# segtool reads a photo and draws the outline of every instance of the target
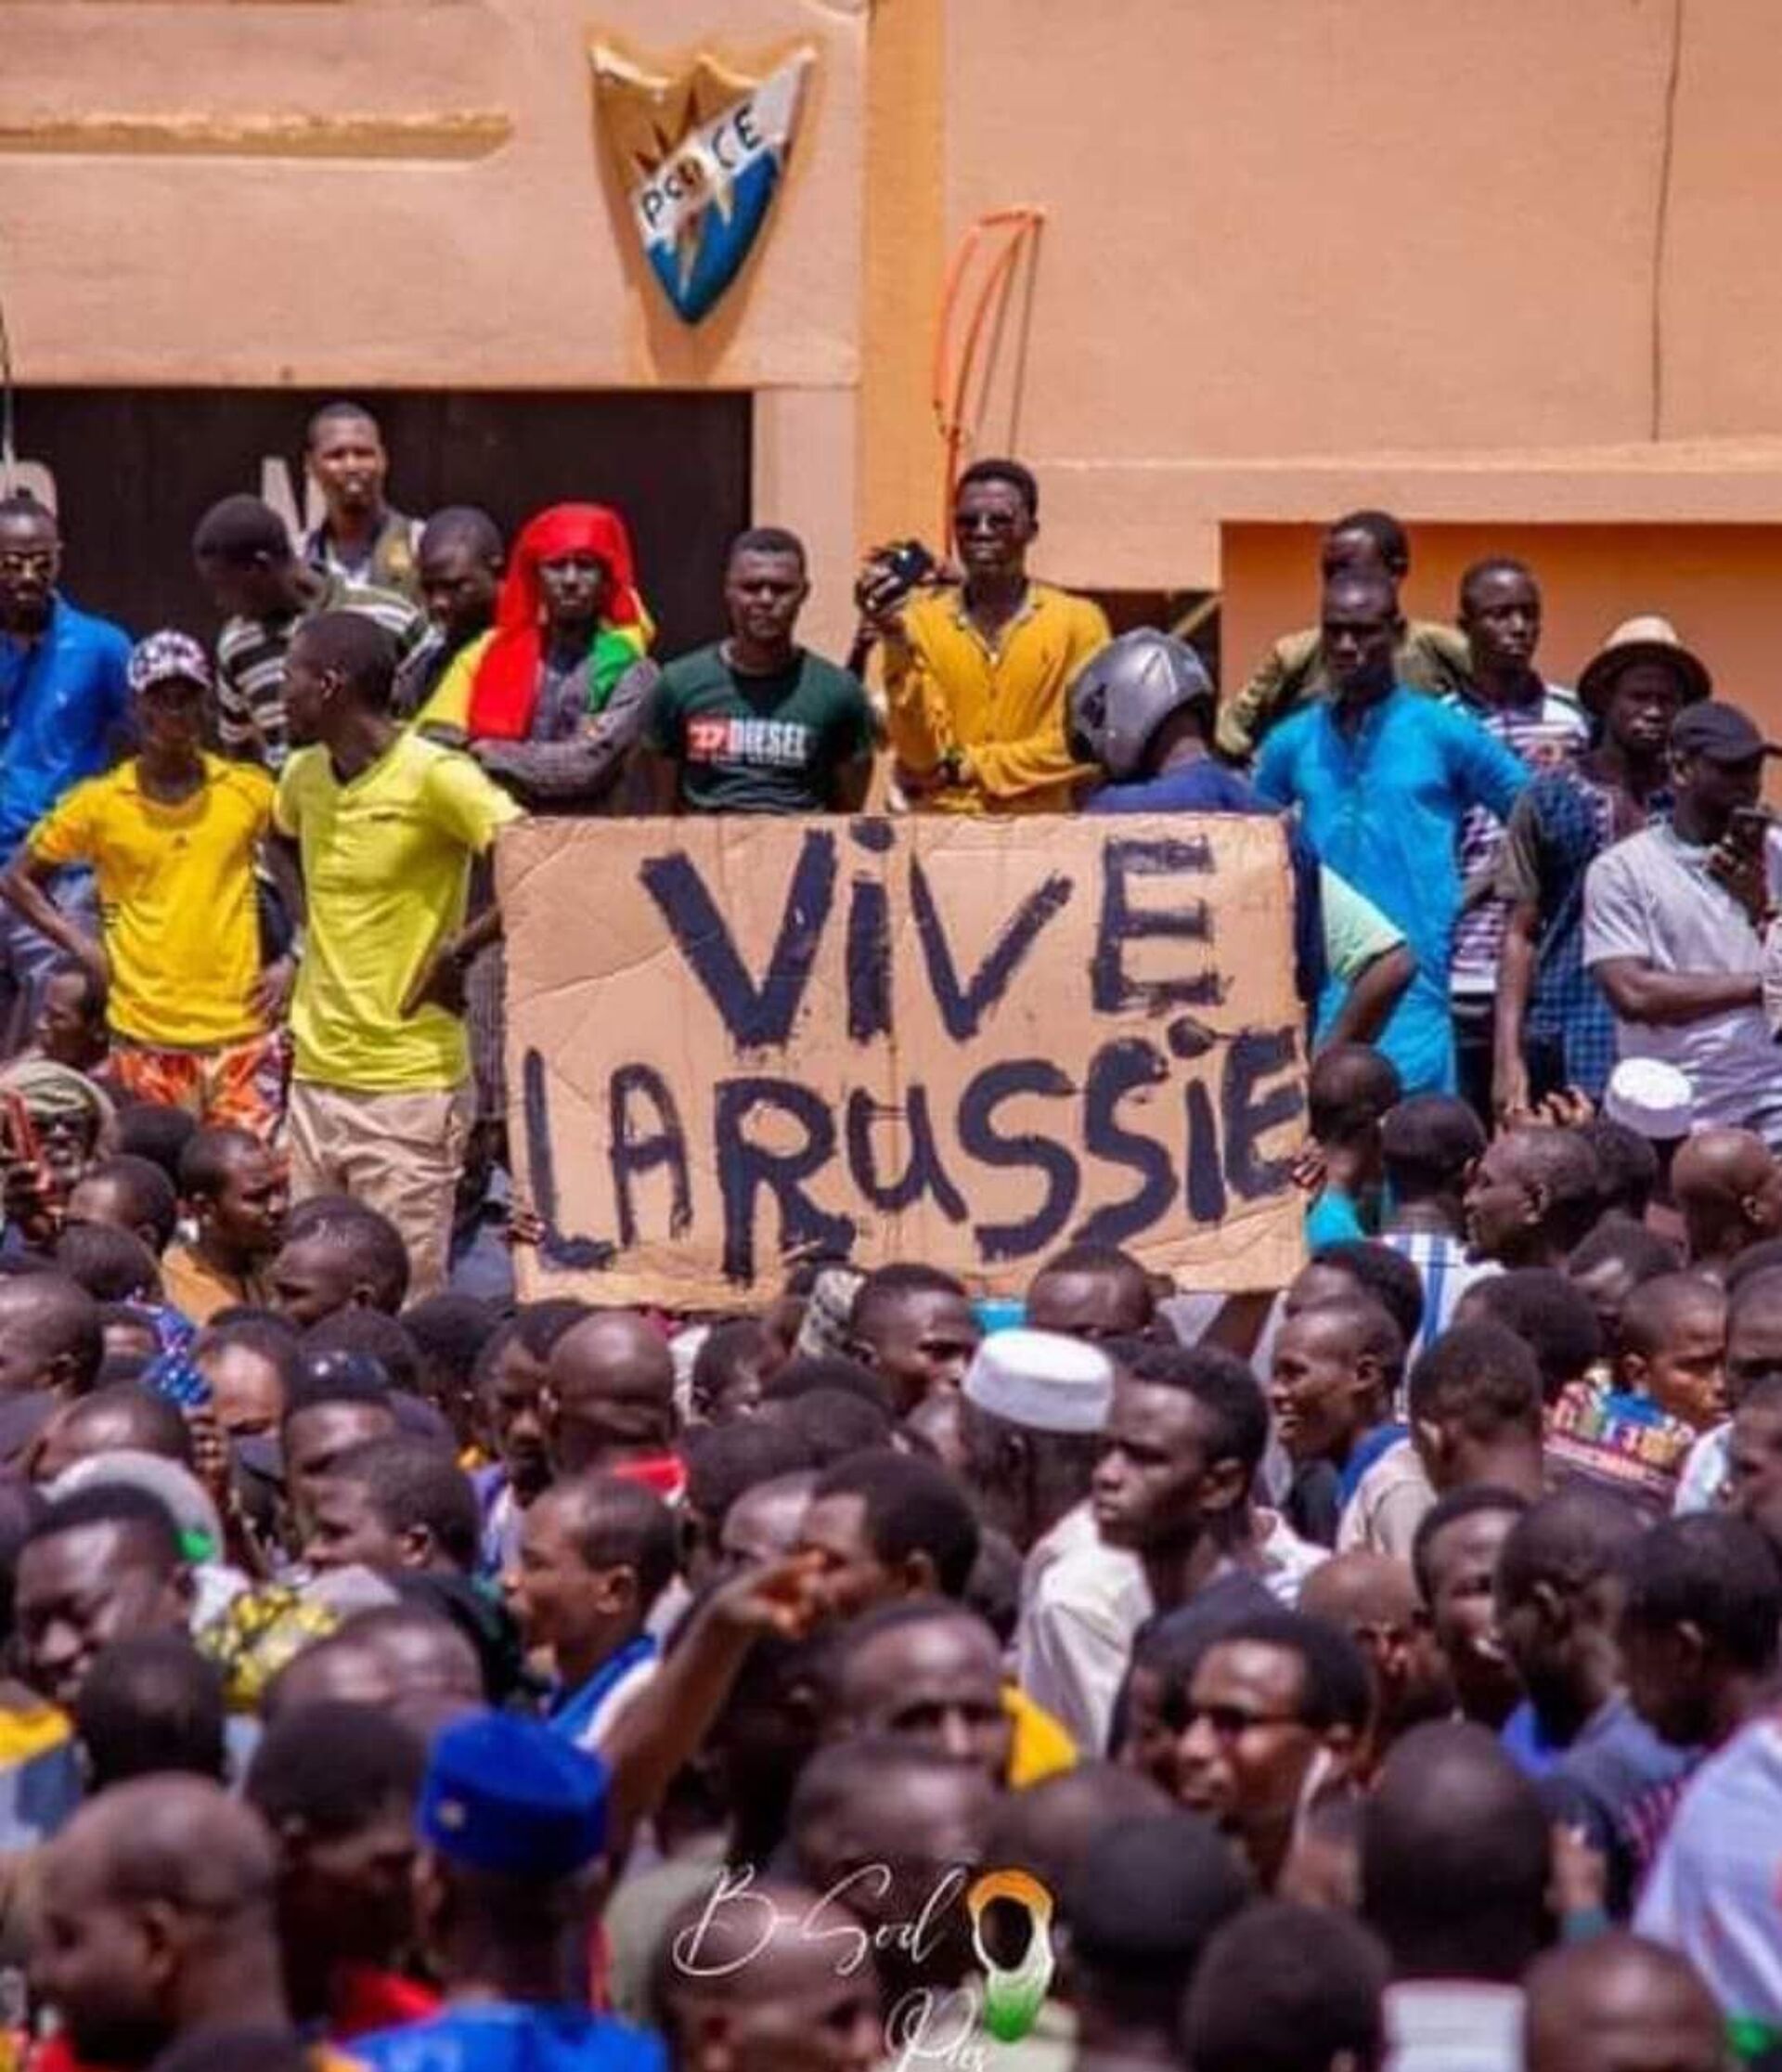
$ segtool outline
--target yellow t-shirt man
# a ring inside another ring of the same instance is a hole
[[[134,760],[76,786],[33,828],[26,843],[32,859],[54,865],[89,864],[96,874],[104,946],[110,969],[108,1018],[115,1033],[154,1047],[205,1049],[239,1042],[261,1033],[266,1026],[251,1003],[262,964],[252,864],[273,809],[273,782],[265,770],[205,755],[202,783],[188,798],[169,805],[143,791]]]
[[[458,1086],[470,1073],[468,1044],[462,1021],[433,1004],[404,1017],[400,1005],[436,949],[463,926],[471,861],[488,850],[499,827],[520,817],[519,809],[469,758],[409,732],[398,736],[385,754],[343,784],[336,778],[326,748],[312,745],[292,756],[279,779],[274,824],[300,846],[307,902],[306,940],[291,1009],[296,1080],[349,1091],[374,1093],[444,1092]]]
[[[967,814],[1069,811],[1076,784],[1096,772],[1074,760],[1067,745],[1067,690],[1084,663],[1112,638],[1106,617],[1093,601],[1030,580],[1021,608],[991,644],[966,615],[962,590],[949,589],[913,599],[903,610],[900,632],[888,638],[884,652],[889,740],[898,763],[918,775],[927,775],[953,750],[964,755],[969,767],[965,782],[923,794],[916,802],[923,809]]]

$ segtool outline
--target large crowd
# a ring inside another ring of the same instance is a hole
[[[323,522],[300,542],[260,499],[231,496],[199,517],[192,550],[221,628],[128,634],[70,599],[56,515],[23,494],[0,502],[0,2060],[36,2072],[1696,2072],[1782,2063],[1782,948],[1762,733],[1657,613],[1613,629],[1569,689],[1541,675],[1538,576],[1508,557],[1466,571],[1453,626],[1406,621],[1407,536],[1384,512],[1343,516],[1324,537],[1317,616],[1222,697],[1194,648],[1028,575],[1040,492],[1019,462],[979,460],[957,484],[952,563],[899,541],[867,561],[846,665],[799,644],[806,550],[765,525],[730,550],[721,641],[665,661],[622,515],[557,505],[507,540],[482,511],[397,512],[375,419],[342,402],[307,427]],[[770,1302],[696,1315],[518,1297],[514,1264],[540,1233],[508,1152],[497,837],[523,816],[858,812],[1235,814],[1281,818],[1307,1055],[1306,1264],[1286,1286],[1230,1297],[1171,1283],[1117,1248],[1075,1242],[994,1300],[926,1263],[793,1257]]]

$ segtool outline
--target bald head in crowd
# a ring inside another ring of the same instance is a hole
[[[1362,1548],[1335,1555],[1313,1570],[1302,1586],[1298,1610],[1347,1631],[1367,1660],[1374,1697],[1368,1761],[1376,1760],[1388,1746],[1415,1723],[1453,1716],[1453,1694],[1440,1664],[1427,1641],[1415,1578],[1409,1563]]]
[[[30,1460],[34,1480],[47,1484],[79,1460],[125,1451],[155,1455],[190,1469],[194,1457],[190,1430],[178,1408],[165,1397],[136,1382],[122,1382],[98,1390],[56,1410],[37,1441]]]
[[[665,1451],[674,1441],[676,1427],[674,1364],[665,1336],[636,1313],[618,1310],[597,1313],[571,1327],[555,1344],[549,1358],[546,1409],[551,1463],[559,1476],[572,1476]]]
[[[1514,1983],[1549,1938],[1549,1819],[1534,1785],[1520,1773],[1491,1733],[1473,1725],[1430,1724],[1413,1729],[1389,1755],[1362,1818],[1362,1916],[1387,1944],[1399,1979],[1466,1979]]]
[[[1155,1313],[1155,1298],[1145,1270],[1130,1254],[1110,1246],[1078,1244],[1050,1259],[1028,1289],[1026,1322],[1034,1328],[1099,1342],[1145,1330]]]
[[[61,1274],[35,1273],[0,1277],[0,1399],[43,1389],[78,1394],[90,1387],[103,1360],[103,1334],[97,1303],[80,1286]]]
[[[484,1673],[474,1644],[464,1631],[446,1616],[416,1605],[397,1603],[377,1607],[355,1614],[335,1632],[302,1650],[270,1682],[261,1708],[267,1724],[301,1707],[329,1702],[399,1708],[412,1701],[439,1697],[469,1708],[485,1703]]]
[[[998,1804],[986,1861],[1028,1871],[1054,1895],[1069,1890],[1097,1834],[1116,1821],[1165,1817],[1175,1810],[1171,1800],[1156,1782],[1136,1770],[1109,1761],[1086,1760],[1004,1796]]]
[[[1524,2038],[1526,2072],[1723,2072],[1730,2061],[1722,2013],[1690,1964],[1672,1949],[1631,1934],[1610,1933],[1551,1952],[1534,1964],[1528,1976]]]
[[[1688,1137],[1675,1155],[1672,1176],[1673,1198],[1683,1219],[1692,1264],[1719,1277],[1742,1250],[1782,1234],[1782,1171],[1761,1137],[1747,1129],[1705,1129]]]
[[[216,1784],[192,1777],[159,1776],[116,1786],[81,1810],[49,1848],[42,1870],[42,1926],[32,1963],[32,1984],[59,2015],[73,2049],[84,2062],[125,2068],[147,2066],[165,2047],[195,2030],[221,2024],[288,2023],[274,1919],[275,1862],[270,1840],[257,1817]]]
[[[886,2004],[913,1986],[954,1986],[971,1970],[974,1956],[963,1907],[945,1909],[932,1934],[910,1942],[896,1936],[896,1923],[914,1921],[947,1869],[982,1863],[999,1794],[982,1766],[895,1736],[865,1734],[823,1747],[805,1765],[794,1791],[790,1815],[791,1846],[800,1877],[820,1891],[832,1892],[846,1878],[859,1918],[870,1931],[885,1930],[880,1945]],[[883,1864],[889,1876],[857,1875]]]
[[[754,1885],[745,1904],[715,1905],[705,1891],[671,1920],[658,1946],[654,1989],[657,2014],[681,2072],[871,2072],[883,2057],[885,2042],[878,1973],[869,1952],[858,1965],[838,1963],[835,1946],[807,1925],[827,1903],[818,1890],[781,1882]]]
[[[1547,1266],[1563,1268],[1570,1252],[1589,1232],[1598,1215],[1598,1177],[1595,1159],[1587,1141],[1577,1131],[1547,1127],[1524,1127],[1508,1131],[1491,1144],[1474,1170],[1465,1198],[1467,1234],[1475,1253],[1506,1266]]]

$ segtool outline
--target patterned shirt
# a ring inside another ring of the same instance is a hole
[[[1439,1232],[1414,1229],[1382,1231],[1380,1240],[1410,1262],[1416,1268],[1424,1288],[1424,1314],[1416,1340],[1407,1351],[1407,1362],[1430,1348],[1451,1326],[1456,1307],[1468,1289],[1479,1281],[1496,1276],[1503,1269],[1493,1262],[1471,1259],[1465,1238]]]
[[[399,665],[422,641],[429,625],[424,614],[396,593],[355,585],[330,575],[315,602],[303,611],[266,619],[235,616],[225,625],[217,641],[218,738],[225,752],[239,759],[255,761],[275,771],[282,769],[289,748],[284,706],[285,667],[291,643],[304,618],[326,611],[349,610],[365,614],[385,628],[395,641]]]
[[[1525,1040],[1558,1042],[1562,1047],[1565,1081],[1599,1100],[1617,1057],[1613,1015],[1595,979],[1584,968],[1582,954],[1583,880],[1591,861],[1616,840],[1616,791],[1575,769],[1539,776],[1514,809],[1499,861],[1496,889],[1504,905],[1525,903],[1537,910],[1536,966],[1524,1029]],[[1653,794],[1646,802],[1647,823],[1670,810],[1669,794]]]
[[[1566,1475],[1584,1479],[1627,1498],[1653,1521],[1671,1512],[1684,1462],[1700,1435],[1694,1428],[1665,1412],[1650,1399],[1579,1381],[1566,1386],[1547,1415],[1545,1452],[1548,1462]]]
[[[1505,834],[1504,823],[1483,806],[1469,809],[1461,828],[1458,850],[1466,900],[1456,926],[1451,984],[1455,996],[1487,997],[1495,991],[1499,953],[1510,903],[1493,884]],[[1570,692],[1545,684],[1535,700],[1511,706],[1487,706],[1464,694],[1451,693],[1442,703],[1469,716],[1538,775],[1564,769],[1588,745],[1591,725]]]

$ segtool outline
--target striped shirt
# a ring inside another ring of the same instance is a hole
[[[315,602],[303,611],[267,619],[235,616],[225,625],[216,643],[218,739],[226,755],[258,762],[275,772],[282,768],[289,749],[283,697],[286,662],[292,638],[305,618],[326,611],[347,610],[364,613],[384,628],[394,639],[400,663],[425,637],[428,622],[423,612],[394,592],[348,583],[337,576],[328,576]]]
[[[1440,1233],[1414,1230],[1383,1231],[1380,1240],[1402,1255],[1416,1268],[1423,1284],[1425,1305],[1423,1320],[1415,1342],[1407,1355],[1414,1360],[1451,1327],[1453,1311],[1470,1286],[1503,1271],[1495,1263],[1470,1260],[1465,1239]]]
[[[1508,902],[1497,894],[1493,883],[1505,833],[1504,822],[1485,808],[1475,804],[1465,816],[1459,837],[1460,864],[1466,893],[1456,926],[1451,973],[1451,990],[1455,995],[1479,997],[1494,993]],[[1591,725],[1573,694],[1554,685],[1543,685],[1538,700],[1512,706],[1486,706],[1466,696],[1452,693],[1441,702],[1471,718],[1537,774],[1569,766],[1589,745]]]

